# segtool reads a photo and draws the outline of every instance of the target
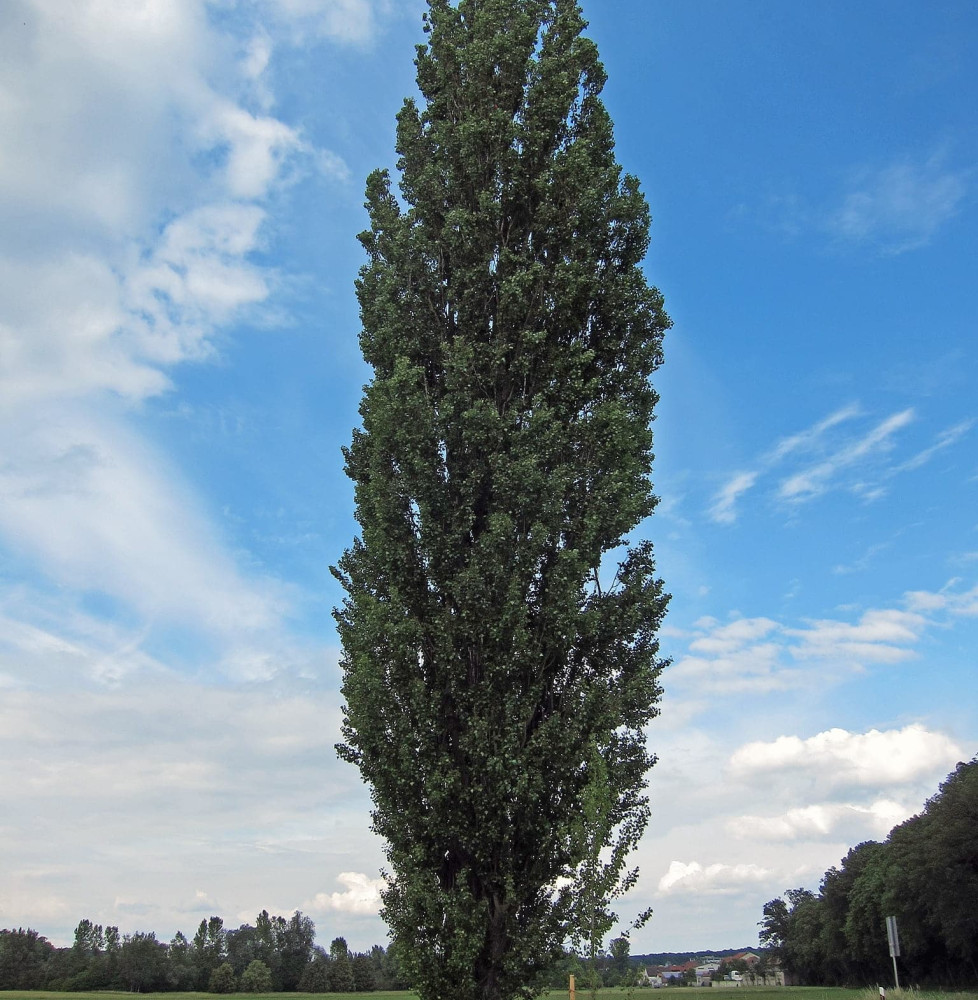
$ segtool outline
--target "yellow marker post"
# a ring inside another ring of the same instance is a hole
[[[569,1000],[576,1000],[575,976],[570,974],[569,979]]]

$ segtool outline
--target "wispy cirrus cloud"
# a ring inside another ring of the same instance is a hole
[[[789,456],[797,452],[806,453],[818,447],[824,436],[828,431],[845,422],[862,416],[863,412],[859,404],[851,403],[839,408],[809,428],[780,439],[763,458],[763,466],[772,467]]]
[[[935,149],[907,153],[850,168],[832,193],[819,195],[788,188],[750,206],[740,203],[731,214],[731,219],[755,218],[762,226],[790,239],[813,235],[830,240],[836,248],[847,247],[892,257],[925,247],[961,212],[974,192],[975,167],[953,165],[950,149],[941,145]]]
[[[737,518],[737,510],[736,506],[738,498],[750,490],[754,485],[758,477],[759,472],[741,472],[735,474],[721,489],[716,495],[709,511],[711,519],[717,523],[726,524],[734,523]]]
[[[958,423],[946,429],[938,434],[934,442],[894,468],[893,473],[912,471],[924,465],[940,452],[954,445],[975,427],[975,420],[969,419]]]
[[[854,172],[842,204],[829,218],[827,230],[842,241],[873,246],[886,254],[895,255],[925,246],[947,222],[957,214],[970,189],[973,171],[949,168],[945,151],[939,151],[923,160],[903,157],[877,168],[864,168]]]
[[[868,456],[891,449],[893,435],[912,421],[915,415],[913,409],[907,409],[894,414],[880,422],[864,435],[836,450],[826,459],[783,480],[778,489],[778,496],[785,500],[795,502],[812,498],[826,491],[841,471],[849,468]]]
[[[285,26],[291,33],[294,40],[327,37],[350,43],[362,44],[370,39],[375,31],[378,8],[387,8],[390,0],[259,0],[267,16]]]
[[[738,500],[756,485],[759,479],[793,455],[809,453],[820,447],[826,433],[837,426],[862,414],[857,404],[849,404],[838,409],[808,428],[779,440],[764,454],[759,458],[755,469],[735,473],[716,494],[709,509],[709,514],[714,523],[731,524],[736,522],[739,512],[737,506]]]
[[[974,419],[963,420],[938,432],[930,443],[901,460],[893,460],[901,445],[900,435],[919,418],[914,408],[900,410],[854,433],[856,422],[867,416],[857,404],[849,404],[834,411],[808,428],[778,440],[758,458],[755,468],[735,472],[714,495],[707,514],[714,523],[729,525],[738,521],[740,502],[747,493],[775,479],[777,484],[766,495],[775,502],[793,509],[835,490],[847,491],[864,502],[871,502],[885,495],[890,481],[899,475],[915,471],[961,441],[975,426]],[[785,466],[795,468],[786,473]]]

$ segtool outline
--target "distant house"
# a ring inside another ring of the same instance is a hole
[[[656,988],[661,988],[665,983],[662,974],[662,966],[657,967],[644,967],[639,970],[638,977],[638,985]]]
[[[696,980],[698,985],[707,985],[712,979],[713,973],[717,971],[721,966],[721,961],[718,959],[705,960],[695,966],[695,972]]]
[[[731,955],[724,958],[721,964],[732,963],[739,960],[745,962],[748,966],[752,966],[760,960],[760,955],[748,950]]]

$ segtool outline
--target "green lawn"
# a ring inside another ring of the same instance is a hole
[[[621,989],[605,989],[597,991],[597,1000],[776,1000],[780,997],[784,1000],[878,1000],[878,991],[876,986],[852,989],[823,987],[741,987],[716,990],[696,987],[653,990],[648,988],[635,988],[629,991]],[[886,996],[888,1000],[978,1000],[978,991],[947,993],[942,991],[912,990],[897,991],[887,987]],[[577,989],[577,1000],[590,1000],[591,995],[589,991]],[[566,992],[553,990],[549,1000],[558,1000],[566,996]]]
[[[851,989],[819,987],[757,987],[708,992],[698,988],[658,990],[644,988],[624,989],[602,989],[597,992],[597,1000],[736,1000],[819,1000],[878,1000],[877,988]],[[372,993],[325,994],[285,993],[256,994],[240,993],[218,996],[214,994],[198,992],[176,993],[152,993],[141,995],[147,1000],[416,1000],[416,994],[410,991],[377,991]],[[0,991],[1,1000],[133,1000],[133,994],[119,991],[65,992],[39,991]],[[887,1000],[978,1000],[978,991],[948,993],[937,991],[897,991],[887,988]],[[566,1000],[567,990],[551,989],[548,1000]],[[590,991],[577,989],[577,1000],[591,1000]]]

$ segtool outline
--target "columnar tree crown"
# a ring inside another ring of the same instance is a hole
[[[417,988],[424,998],[504,998],[527,992],[581,920],[585,900],[592,930],[609,926],[608,900],[633,882],[624,860],[646,824],[645,773],[654,761],[643,736],[659,698],[657,629],[667,605],[647,541],[629,547],[626,537],[655,507],[651,483],[653,386],[669,317],[641,271],[651,220],[638,184],[615,161],[612,123],[599,97],[606,77],[575,0],[428,0],[427,43],[416,50],[420,102],[408,99],[397,119],[399,198],[386,171],[375,171],[366,182],[370,229],[359,237],[368,257],[358,280],[362,352],[374,371],[360,406],[362,424],[345,453],[361,532],[335,570],[348,595],[336,615],[343,648],[345,717],[340,755],[357,765],[373,792],[373,827],[385,840],[390,869],[383,911]]]

